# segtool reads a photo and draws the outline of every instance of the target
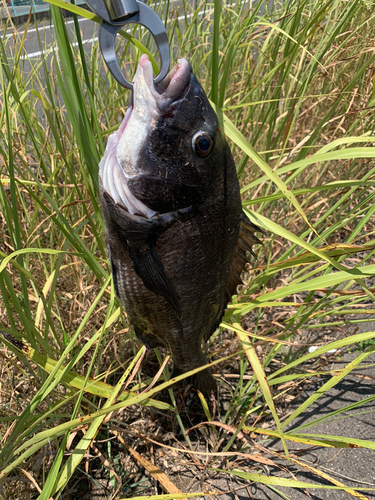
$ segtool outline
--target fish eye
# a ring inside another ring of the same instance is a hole
[[[213,147],[214,143],[212,138],[207,132],[203,131],[198,131],[200,132],[195,133],[192,139],[192,146],[194,151],[198,157],[203,158],[207,156],[211,151]]]

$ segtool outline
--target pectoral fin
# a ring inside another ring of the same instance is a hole
[[[111,225],[108,230],[109,232],[109,241],[111,238],[111,234],[115,234],[118,240],[128,249],[134,270],[142,280],[146,288],[157,295],[163,296],[176,312],[180,318],[181,310],[179,299],[171,281],[168,276],[157,252],[156,245],[158,237],[173,224],[178,214],[166,214],[154,219],[148,219],[138,216],[132,216],[122,207],[114,202],[110,195],[104,192],[104,199],[106,203],[106,208],[111,218]],[[117,287],[117,274],[115,266],[111,258],[111,263],[112,271],[115,287]]]
[[[146,242],[142,245],[136,245],[130,241],[128,241],[128,247],[133,266],[135,271],[142,280],[144,284],[149,290],[157,295],[162,295],[175,310],[179,317],[181,316],[181,309],[179,299],[173,286],[166,272],[152,241]]]

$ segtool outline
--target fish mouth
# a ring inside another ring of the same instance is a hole
[[[138,105],[145,106],[163,116],[174,115],[179,105],[189,90],[190,78],[192,73],[192,69],[186,58],[181,58],[169,73],[160,83],[155,85],[152,65],[147,55],[143,54],[140,59],[134,82],[134,109],[137,109]]]

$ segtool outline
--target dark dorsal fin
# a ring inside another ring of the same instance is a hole
[[[232,295],[236,295],[238,285],[242,284],[241,273],[246,270],[246,265],[249,261],[245,253],[248,252],[255,257],[256,257],[252,249],[252,245],[257,244],[262,244],[260,240],[253,234],[257,231],[263,232],[260,228],[253,224],[242,211],[239,236],[237,246],[233,260],[227,283],[226,298],[226,302],[230,302]]]

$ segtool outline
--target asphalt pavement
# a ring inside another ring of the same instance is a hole
[[[365,367],[355,369],[339,383],[319,399],[284,430],[290,430],[298,426],[305,425],[330,413],[371,397],[374,399],[355,410],[347,411],[329,419],[324,422],[307,429],[305,433],[319,434],[327,436],[339,436],[372,441],[375,445],[375,352],[365,360]],[[278,500],[282,498],[293,500],[345,500],[354,499],[351,494],[343,490],[321,489],[301,489],[278,487],[274,490],[263,485],[220,473],[216,475],[209,470],[199,475],[189,466],[182,471],[169,477],[180,490],[186,492],[203,491],[219,491],[223,494],[199,497],[199,500]],[[287,441],[290,456],[317,470],[338,482],[352,488],[368,488],[374,491],[357,490],[362,500],[375,500],[375,449],[355,448],[339,448],[315,447],[294,442]],[[283,452],[280,440],[262,445],[271,452],[261,454],[272,460],[277,466],[264,465],[250,461],[240,460],[237,469],[266,476],[293,479],[313,484],[334,486],[333,483],[291,462],[279,459],[272,452]],[[316,384],[310,384],[290,409],[291,411],[300,406],[330,378],[317,378]],[[346,352],[339,361],[334,361],[324,369],[342,369],[359,354]],[[248,453],[257,453],[256,447]],[[226,469],[225,465],[221,467],[217,468]]]
[[[341,413],[307,429],[303,432],[331,436],[339,436],[372,441],[375,447],[375,352],[364,361],[365,366],[355,369],[299,416],[284,430],[289,430],[312,422],[332,412],[346,407],[354,403],[372,398],[374,399],[358,408]],[[374,491],[360,491],[363,499],[375,499],[375,449],[356,448],[338,448],[316,447],[295,443],[288,441],[288,448],[291,455],[326,474],[337,481],[354,488],[370,488]],[[233,493],[218,496],[216,500],[280,500],[279,494],[260,484],[251,484],[240,479],[233,479],[212,481],[213,490],[217,487],[222,491],[233,491]],[[278,468],[256,471],[263,474],[299,480],[316,484],[334,485],[332,483],[294,465],[279,460],[270,454],[269,457],[285,469]],[[305,490],[277,487],[286,497],[293,500],[348,500],[354,497],[347,492],[340,490],[311,489]],[[294,407],[299,407],[330,378],[317,378],[315,383],[308,385],[296,402]],[[340,361],[337,359],[324,369],[342,369],[359,355],[358,351],[344,353]],[[281,443],[279,441],[265,445],[269,450],[282,451]],[[375,326],[368,324],[362,331],[371,331]],[[254,472],[254,463],[249,462],[249,471]],[[293,404],[289,410],[294,410]]]

